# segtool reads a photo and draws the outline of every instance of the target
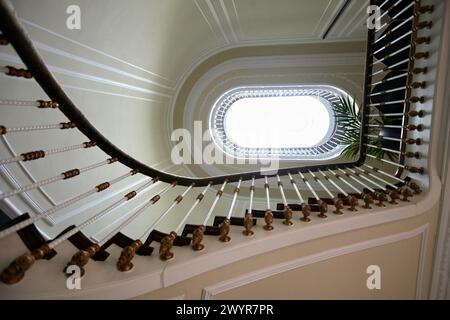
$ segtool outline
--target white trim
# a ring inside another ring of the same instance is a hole
[[[269,45],[281,45],[296,44],[333,43],[362,41],[366,41],[366,36],[361,38],[335,39],[320,39],[316,38],[300,39],[283,39],[267,41],[241,41],[241,43],[224,46],[220,46],[210,50],[206,50],[204,54],[200,55],[199,58],[192,62],[178,78],[176,81],[175,93],[171,101],[170,110],[170,114],[167,127],[170,128],[173,126],[171,122],[173,118],[174,107],[180,92],[189,76],[204,62],[214,56],[232,49],[255,46],[254,47]],[[168,133],[170,142],[170,130]]]
[[[220,37],[217,34],[214,30],[210,22],[206,16],[204,12],[198,2],[198,0],[194,0],[194,2],[197,8],[207,24],[210,30],[214,36],[218,41],[221,41]]]
[[[331,15],[330,15],[328,20],[324,25],[319,35],[319,38],[322,39],[325,34],[326,30],[331,26],[332,21],[336,18],[338,13],[344,5],[345,4],[345,0],[340,0],[340,2],[335,8]],[[332,31],[332,29],[329,30]]]
[[[66,58],[92,66],[108,71],[118,74],[122,76],[127,77],[138,80],[169,90],[174,90],[174,88],[146,78],[139,76],[133,74],[114,67],[109,66],[77,55],[59,49],[37,41],[33,41],[33,43],[37,49],[61,56]]]
[[[327,28],[328,23],[325,23],[319,33],[318,30],[328,11],[330,7],[333,2],[333,0],[329,0],[329,1],[322,15],[318,21],[317,24],[312,32],[312,35],[316,36],[318,38],[324,33],[326,26]]]
[[[230,30],[233,37],[234,42],[238,42],[239,40],[233,27],[228,11],[225,5],[224,0],[219,0],[221,7],[224,13],[225,19],[226,17],[227,24]],[[209,1],[211,0],[207,0]]]
[[[145,69],[111,55],[107,53],[84,44],[64,36],[60,34],[43,27],[37,24],[21,18],[20,21],[23,23],[33,27],[40,30],[44,31],[57,37],[65,40],[77,45],[94,52],[112,59],[134,68],[140,70],[153,76],[157,77],[170,83],[171,82],[169,79],[162,76],[158,74]]]
[[[450,80],[450,65],[448,59],[450,48],[450,2],[440,4],[445,8],[436,12],[439,17],[443,20],[440,31],[441,35],[439,54],[439,60],[435,66],[437,69],[435,100],[434,108],[442,110],[440,115],[437,118],[433,109],[433,135],[430,139],[431,147],[433,151],[431,158],[435,160],[434,163],[440,160],[443,162],[435,164],[441,167],[442,187],[443,193],[441,197],[442,201],[440,208],[440,219],[438,227],[438,236],[436,242],[435,255],[431,285],[430,296],[431,299],[450,299],[450,285],[449,281],[450,271],[450,159],[449,155],[450,145],[450,140],[449,136],[450,130],[449,122],[450,118],[450,113],[447,108],[450,104],[450,95],[448,91],[448,87]],[[436,3],[436,1],[426,1],[426,4],[432,3]],[[432,31],[435,33],[436,24]],[[447,114],[442,111],[446,110]],[[440,156],[438,151],[441,151]]]
[[[76,78],[84,80],[111,86],[147,94],[151,95],[160,96],[170,100],[171,95],[162,93],[157,91],[151,90],[141,87],[127,84],[123,82],[116,81],[105,78],[100,77],[74,71],[63,68],[50,65],[47,64],[47,68],[53,73],[63,75],[69,77]],[[22,60],[19,57],[4,53],[0,53],[0,60],[2,60],[10,63],[14,63],[23,64]]]
[[[208,8],[221,32],[222,35],[226,42],[226,44],[230,44],[231,42],[228,37],[224,29],[212,3],[208,0],[205,0],[206,4],[207,4]]]
[[[234,278],[203,288],[202,297],[203,300],[209,300],[213,299],[215,295],[273,276],[292,270],[340,256],[365,250],[413,238],[420,235],[421,241],[419,259],[419,266],[416,283],[416,299],[420,299],[423,285],[423,273],[427,249],[426,245],[428,237],[429,224],[425,224],[419,228],[409,231],[384,237],[369,240],[341,247],[328,250],[322,252],[268,267],[248,273],[239,277]]]

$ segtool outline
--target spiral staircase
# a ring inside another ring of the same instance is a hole
[[[17,212],[0,228],[1,298],[132,297],[162,286],[169,286],[222,266],[313,239],[417,216],[429,197],[438,197],[433,186],[437,184],[430,141],[438,134],[436,124],[440,111],[429,92],[436,87],[437,49],[430,49],[436,34],[433,18],[437,13],[433,1],[372,0],[381,10],[381,29],[368,29],[362,112],[362,127],[359,158],[351,162],[341,158],[331,163],[305,163],[292,167],[285,164],[275,173],[257,170],[216,176],[182,176],[147,165],[122,150],[104,136],[77,107],[52,74],[8,1],[1,0],[0,5],[0,45],[13,48],[18,59],[17,63],[0,67],[3,76],[36,82],[45,94],[38,100],[23,100],[2,90],[0,100],[1,114],[15,113],[30,124],[36,111],[49,121],[44,124],[18,125],[1,120],[0,133],[3,138],[22,134],[32,148],[16,154],[3,147],[0,162],[3,178],[1,200],[7,207],[14,207],[10,201],[15,198],[28,204],[29,212]],[[62,162],[66,169],[53,175],[25,184],[8,169],[17,166],[27,169],[27,163],[58,168]],[[56,279],[66,279],[73,265],[79,268],[85,290],[66,292],[64,280],[48,291],[42,290],[39,274],[44,273]],[[52,185],[65,190],[64,199],[47,208],[39,208],[33,199],[37,193],[45,197],[43,188]],[[60,137],[77,130],[78,142],[52,146],[50,135]],[[76,224],[58,223],[57,214],[78,208],[89,208],[73,212]],[[81,181],[85,177],[95,177],[98,183],[91,185],[80,182],[84,189],[70,185],[65,189],[65,183]],[[397,155],[396,160],[374,156],[367,149],[388,151]],[[72,162],[74,153],[86,154],[83,165]],[[110,192],[110,196],[97,207],[96,201]],[[111,122],[125,135],[127,128]],[[103,158],[92,155],[96,148]],[[164,278],[165,271],[170,272],[170,277]],[[374,143],[381,136],[381,144]]]

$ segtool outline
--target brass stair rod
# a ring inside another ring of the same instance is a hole
[[[146,239],[154,228],[170,213],[173,208],[181,202],[189,191],[193,188],[194,184],[192,184],[187,188],[186,188],[182,194],[177,196],[169,207],[149,226],[139,238],[139,240],[143,241],[147,240]]]
[[[376,191],[371,187],[369,186],[365,183],[361,181],[355,177],[353,176],[349,173],[340,168],[337,169],[343,174],[350,179],[351,179],[365,188],[369,190],[369,191],[374,193]],[[363,193],[362,191],[361,193]]]
[[[79,195],[67,200],[44,211],[36,214],[36,215],[14,225],[0,232],[0,239],[27,226],[32,224],[37,221],[61,210],[71,205],[96,193],[104,191],[112,185],[128,177],[137,173],[137,170],[132,170],[123,175],[108,182],[104,182],[89,190]]]
[[[179,233],[181,229],[191,214],[198,205],[201,202],[205,195],[208,190],[212,184],[212,182],[210,182],[197,197],[194,203],[185,215],[177,227],[175,228],[175,232],[178,233]]]
[[[401,179],[391,174],[377,168],[366,164],[364,164],[362,165],[376,172],[378,172],[397,181],[400,182],[404,183],[404,180]]]
[[[32,190],[61,180],[66,180],[72,178],[81,174],[102,166],[108,164],[116,162],[116,159],[110,159],[88,166],[84,167],[80,169],[74,169],[68,170],[56,176],[38,181],[34,183],[25,186],[21,186],[20,188],[5,192],[0,194],[0,200],[2,200],[18,194]]]
[[[290,172],[288,172],[288,175],[290,179],[292,185],[300,201],[300,204],[305,204],[304,199],[301,194],[295,181],[292,176]]]
[[[361,178],[372,184],[381,189],[385,191],[386,191],[386,187],[376,182],[371,179],[370,179],[356,171],[348,167],[345,169],[349,171],[356,176]]]
[[[348,193],[344,190],[332,180],[323,172],[319,169],[318,171],[320,172],[325,179],[327,181],[331,184],[346,197],[348,197]],[[335,195],[333,198],[337,198]]]
[[[92,256],[100,250],[103,245],[104,245],[110,240],[119,232],[127,226],[138,216],[148,208],[148,207],[156,202],[152,200],[158,197],[158,198],[164,194],[172,185],[167,185],[162,191],[155,195],[148,201],[141,206],[132,214],[128,217],[99,241],[93,240],[94,244],[84,250],[80,250],[75,253],[65,267],[64,272],[70,265],[77,265],[81,270],[81,276],[85,273],[84,267],[89,261]],[[139,248],[142,244],[140,242]]]
[[[344,179],[339,175],[332,171],[333,170],[328,169],[328,173],[329,172],[338,180],[342,182],[355,191],[356,193],[361,194],[362,194],[362,190],[359,189],[354,186],[350,183]]]
[[[228,180],[225,180],[220,189],[217,193],[215,199],[208,212],[203,222],[203,225],[207,225],[207,223],[211,215],[223,193],[224,190],[228,182]]]
[[[315,181],[318,182],[325,191],[329,196],[331,199],[335,197],[334,196],[330,191],[316,175],[310,170],[308,170],[309,172],[312,176]]]

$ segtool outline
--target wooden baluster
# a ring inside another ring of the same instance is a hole
[[[300,201],[301,210],[303,217],[299,219],[304,222],[308,222],[310,221],[309,216],[311,210],[309,205],[306,203],[305,202],[303,197],[300,192],[298,187],[290,172],[288,172],[288,175],[290,179],[292,185]]]
[[[231,239],[228,234],[229,234],[230,228],[230,220],[233,214],[238,195],[240,190],[240,186],[242,182],[242,176],[239,180],[238,184],[234,191],[233,199],[231,204],[226,218],[220,225],[220,235],[219,240],[226,243],[231,241]]]
[[[71,122],[67,122],[65,123],[54,124],[44,125],[22,126],[20,127],[10,127],[0,126],[0,134],[3,135],[7,133],[25,132],[38,131],[56,129],[60,129],[62,130],[67,129],[71,129],[76,128],[76,127],[75,123]]]
[[[17,77],[29,79],[33,78],[31,72],[25,69],[21,69],[10,66],[6,66],[4,67],[0,67],[0,72],[4,73],[6,75],[14,77]]]
[[[204,189],[197,197],[194,203],[189,210],[184,216],[179,225],[175,228],[174,232],[177,234],[181,233],[181,229],[185,224],[185,223],[191,214],[203,199],[206,193],[212,184],[212,182],[209,182],[207,186]],[[205,226],[201,226],[201,227],[196,229],[193,233],[192,244],[192,248],[196,251],[200,251],[204,249],[204,245],[202,244],[201,243],[203,239],[203,234],[205,230]],[[198,230],[202,227],[204,227],[200,230]]]
[[[344,209],[344,205],[343,200],[338,197],[339,196],[334,196],[333,199],[335,209],[333,212],[334,214],[339,215],[343,215],[343,212],[340,210]],[[347,197],[350,195],[332,180],[323,172],[319,169],[318,171],[320,172],[327,182],[328,182],[332,185],[338,190],[346,197]]]
[[[0,165],[22,161],[30,161],[40,159],[50,155],[71,151],[83,148],[87,148],[95,146],[95,142],[86,142],[81,144],[64,147],[56,148],[44,151],[43,150],[35,151],[24,153],[18,156],[0,160]]]
[[[244,227],[243,234],[246,236],[250,236],[254,235],[254,232],[252,231],[253,223],[252,208],[253,210],[253,202],[255,187],[255,178],[253,175],[250,190],[250,195],[249,208],[244,220]]]
[[[273,230],[275,228],[272,226],[273,220],[273,215],[270,204],[270,200],[269,185],[268,180],[266,175],[265,177],[265,188],[266,198],[267,208],[266,210],[264,219],[266,224],[263,226],[264,230],[269,231]]]
[[[159,256],[161,260],[166,261],[171,260],[174,256],[173,252],[171,252],[172,247],[173,243],[177,236],[176,232],[172,231],[162,239],[160,243]],[[182,194],[176,197],[173,203],[159,219],[152,225],[152,229],[166,216],[168,212],[169,212],[177,205],[183,200],[186,195],[195,185],[193,182]]]
[[[129,217],[122,223],[105,237],[99,244],[100,248],[115,236],[119,231],[123,229],[136,219],[137,217],[151,206],[158,202],[164,194],[176,185],[176,182],[166,186],[165,188],[155,195],[133,214]],[[116,264],[118,270],[124,272],[130,271],[134,266],[132,262],[131,262],[136,254],[137,251],[142,247],[143,243],[139,238],[131,244],[123,249],[118,260]]]
[[[281,196],[282,196],[282,198],[284,206],[284,215],[285,219],[283,222],[284,225],[288,226],[292,226],[293,224],[292,219],[293,213],[290,207],[289,206],[284,192],[282,183],[280,178],[278,174],[277,177],[277,181]]]
[[[120,255],[116,264],[118,270],[122,272],[127,272],[133,269],[134,265],[133,265],[132,261],[137,251],[141,248],[145,241],[145,235],[148,233],[144,233],[144,234],[141,238],[137,239],[131,244],[123,249]],[[142,212],[146,210],[149,207],[157,203],[165,193],[176,186],[178,182],[173,182],[173,183],[165,187],[162,191],[155,195],[141,208],[131,217],[130,216],[129,222],[125,224],[126,225],[120,228],[122,229],[132,221],[136,217]],[[104,239],[105,244],[110,239]]]
[[[30,268],[36,260],[42,259],[46,253],[53,249],[63,242],[71,237],[78,232],[102,218],[110,213],[125,202],[130,200],[136,196],[139,193],[150,186],[155,181],[151,179],[135,190],[128,193],[125,196],[97,214],[75,227],[65,233],[57,238],[46,244],[37,251],[23,255],[26,259],[19,258],[19,262],[27,261],[25,265],[17,265],[17,259],[3,271],[0,277],[2,281],[8,284],[14,283],[22,279],[26,270]],[[72,263],[78,265],[83,273],[83,267],[86,263],[87,255],[91,255],[91,251],[86,253],[81,253],[75,257]],[[89,250],[93,251],[96,248],[92,248]],[[34,252],[40,253],[35,256]]]
[[[14,225],[4,230],[0,231],[0,239],[8,235],[24,228],[44,218],[48,217],[53,214],[78,202],[96,193],[101,192],[107,189],[112,185],[117,183],[137,173],[137,170],[133,170],[112,180],[108,182],[104,182],[93,188],[81,194],[69,199],[38,214]]]
[[[310,222],[311,220],[309,217],[311,213],[311,208],[308,203],[303,203],[301,206],[301,210],[303,217],[300,218],[300,220],[306,223]],[[298,171],[298,173],[300,176],[300,177],[306,186],[310,185],[309,184],[308,182],[300,171]]]
[[[72,169],[64,172],[56,176],[39,181],[29,185],[23,186],[17,189],[0,194],[0,200],[2,200],[13,196],[25,192],[56,182],[56,181],[65,180],[75,177],[81,174],[102,166],[108,164],[116,162],[117,158],[111,159],[113,158],[79,169]]]
[[[206,227],[207,223],[215,208],[219,200],[223,194],[225,188],[228,182],[228,178],[227,180],[226,178],[220,189],[217,193],[215,199],[208,212],[204,220],[202,225],[197,228],[194,232],[195,233],[201,233],[202,238]],[[198,247],[204,246],[203,244],[199,243],[199,245],[202,244]],[[197,236],[200,237],[200,235]]]
[[[328,211],[328,206],[326,202],[320,199],[318,199],[319,211],[320,211],[319,218],[327,218],[326,214]],[[309,172],[312,176],[315,181],[323,188],[325,192],[329,195],[330,199],[332,199],[335,197],[334,196],[330,191],[314,173],[310,170],[308,170]]]
[[[313,195],[316,200],[318,204],[322,203],[321,199],[319,197],[315,191],[312,187],[309,182],[305,177],[302,172],[299,171],[299,173],[303,181]],[[320,214],[317,216],[322,219],[328,218],[327,217],[323,211],[324,207],[323,203],[321,207]],[[303,213],[303,210],[302,211]]]

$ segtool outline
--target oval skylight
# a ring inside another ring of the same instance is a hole
[[[258,159],[319,160],[327,160],[338,157],[345,146],[340,144],[340,138],[345,129],[336,120],[332,105],[339,100],[339,96],[348,97],[347,93],[335,87],[324,85],[300,85],[296,86],[264,86],[242,87],[236,88],[225,93],[217,100],[212,109],[209,120],[209,130],[214,143],[225,153],[235,158]]]
[[[308,96],[295,96],[291,97],[270,97],[248,98],[241,99],[234,103],[228,110],[225,117],[224,122],[225,131],[229,139],[236,144],[245,148],[293,148],[300,147],[304,148],[311,147],[318,145],[329,135],[332,120],[330,111],[319,98]]]

